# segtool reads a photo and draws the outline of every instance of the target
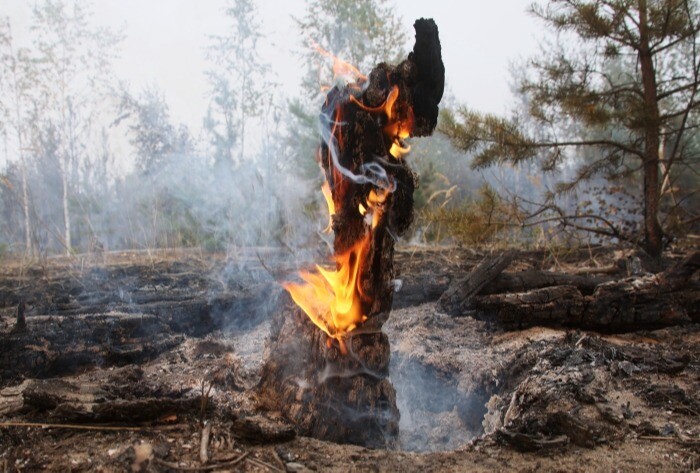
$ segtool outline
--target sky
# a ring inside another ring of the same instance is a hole
[[[94,22],[99,25],[123,29],[126,36],[121,49],[121,57],[115,65],[115,74],[130,84],[132,92],[154,84],[163,91],[174,119],[196,131],[200,126],[207,106],[204,51],[212,35],[223,34],[227,22],[222,13],[227,0],[94,0]],[[529,2],[525,0],[496,0],[491,2],[468,0],[393,0],[412,39],[412,23],[419,17],[433,18],[437,23],[440,33],[448,87],[459,102],[485,112],[502,113],[508,110],[511,99],[511,63],[534,53],[537,47],[538,34],[541,24],[526,12]],[[304,15],[305,0],[258,0],[258,13],[266,39],[261,45],[260,54],[272,67],[286,97],[293,97],[299,89],[300,61],[295,53],[302,45],[292,17]],[[0,16],[10,16],[16,37],[21,41],[29,22],[32,0],[3,0],[0,6]]]

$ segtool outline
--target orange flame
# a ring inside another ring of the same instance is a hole
[[[347,351],[344,341],[344,336],[368,318],[363,314],[358,276],[363,258],[369,242],[369,233],[348,251],[334,258],[337,266],[337,270],[329,270],[317,265],[317,273],[302,271],[299,276],[308,284],[286,283],[282,286],[288,291],[297,305],[302,308],[314,324],[322,330],[329,336],[338,340],[341,352],[346,355]]]
[[[413,111],[409,107],[405,121],[397,118],[393,108],[399,96],[399,90],[398,86],[394,85],[387,96],[386,100],[382,105],[375,107],[369,107],[360,102],[356,97],[350,95],[350,100],[365,111],[372,113],[384,112],[388,121],[384,128],[385,135],[393,142],[388,153],[398,160],[410,152],[411,147],[402,141],[409,137],[413,127]]]
[[[410,151],[410,146],[403,143],[403,140],[409,137],[413,127],[413,112],[411,108],[408,109],[406,120],[396,119],[394,115],[393,108],[394,104],[398,98],[399,93],[397,85],[393,87],[392,92],[388,96],[385,110],[388,120],[388,122],[384,129],[384,131],[392,141],[392,145],[389,152],[395,158],[400,159]]]
[[[336,81],[342,78],[347,79],[348,85],[352,87],[354,82],[358,82],[361,83],[366,81],[367,77],[359,71],[356,67],[332,54],[320,46],[317,42],[310,38],[309,40],[311,44],[318,54],[331,60],[333,64],[332,66],[333,80]]]
[[[370,190],[364,201],[358,205],[357,212],[363,217],[367,227],[365,233],[346,251],[334,256],[335,269],[327,269],[319,265],[312,271],[301,271],[299,274],[304,283],[287,282],[282,285],[290,294],[295,303],[305,312],[311,321],[330,337],[327,342],[331,347],[331,339],[337,340],[342,354],[348,353],[344,337],[368,319],[363,308],[373,301],[363,294],[361,280],[366,256],[369,251],[374,231],[382,221],[386,199],[393,189],[376,187]],[[388,153],[400,160],[411,148],[402,141],[409,137],[413,126],[413,113],[411,108],[395,110],[400,91],[398,86],[392,86],[383,104],[377,107],[368,107],[351,94],[348,99],[366,112],[386,115],[387,121],[383,128],[384,136],[392,142]],[[334,166],[329,147],[330,178],[334,184],[333,193],[328,181],[324,182],[321,189],[327,204],[330,216],[326,233],[332,230],[333,216],[345,202],[344,195],[348,184],[340,171]],[[347,85],[354,90],[359,90],[362,82],[368,79],[355,68],[327,52],[313,41],[315,48],[320,54],[333,60],[334,79],[351,76],[356,81]],[[342,104],[337,104],[330,131],[340,152],[344,146],[342,128]]]
[[[325,233],[330,233],[332,230],[333,217],[335,214],[335,205],[332,196],[331,190],[329,185],[326,180],[322,186],[322,192],[327,204],[329,213],[329,221],[327,227],[322,231]]]

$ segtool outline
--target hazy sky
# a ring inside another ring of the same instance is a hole
[[[125,28],[126,39],[122,47],[122,57],[115,66],[117,75],[129,82],[135,92],[147,85],[156,85],[163,90],[175,119],[195,129],[199,129],[206,105],[203,49],[208,43],[208,35],[223,33],[226,23],[222,10],[227,0],[94,0],[95,22],[101,25]],[[527,56],[535,50],[540,24],[525,12],[529,1],[521,0],[472,1],[468,0],[394,0],[412,39],[412,26],[414,19],[422,17],[434,18],[439,28],[448,85],[459,101],[482,111],[505,112],[510,96],[509,64],[516,59]],[[295,95],[299,80],[299,61],[293,52],[300,47],[299,36],[291,17],[303,15],[305,0],[258,0],[259,14],[267,39],[261,46],[261,54],[272,66],[286,96]],[[0,15],[10,15],[17,35],[21,37],[30,17],[31,0],[2,0]]]

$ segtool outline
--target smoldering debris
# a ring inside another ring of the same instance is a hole
[[[300,437],[282,442],[275,431],[289,438],[290,427],[278,412],[258,418],[260,401],[254,389],[259,380],[270,323],[264,316],[258,323],[237,324],[250,314],[242,305],[219,325],[214,317],[203,325],[193,301],[208,301],[222,281],[198,277],[203,268],[235,268],[231,261],[177,253],[177,258],[158,257],[145,265],[139,257],[123,255],[99,264],[104,278],[93,286],[76,285],[75,266],[55,261],[47,268],[31,268],[28,272],[43,271],[32,288],[14,285],[27,303],[26,330],[16,333],[16,300],[12,291],[0,290],[0,361],[3,371],[0,398],[0,455],[33,468],[67,467],[76,456],[76,444],[67,428],[36,431],[31,427],[10,427],[8,423],[71,424],[98,429],[102,427],[132,429],[98,432],[80,441],[91,449],[91,464],[111,469],[129,468],[128,456],[117,453],[143,441],[152,443],[155,457],[170,464],[195,465],[199,462],[200,421],[206,420],[211,427],[209,463],[231,461],[247,451],[266,464],[297,463],[320,470],[353,463],[358,467],[372,463],[412,471],[429,464],[457,470],[499,457],[502,467],[557,463],[573,468],[582,458],[621,465],[643,464],[659,470],[680,468],[693,456],[700,433],[697,422],[700,369],[700,327],[695,323],[661,329],[604,335],[576,329],[535,327],[524,330],[500,327],[497,323],[441,313],[431,292],[409,295],[385,326],[392,345],[390,372],[401,414],[399,449],[423,452],[409,455],[400,451],[371,451]],[[453,250],[398,251],[399,276],[407,281],[398,296],[437,269],[452,281],[475,266],[485,255]],[[105,299],[120,287],[132,294],[132,312],[102,311]],[[260,284],[261,280],[223,271],[237,281],[221,297],[250,297],[237,285]],[[542,255],[526,253],[515,255],[513,269],[542,269]],[[18,273],[3,267],[0,288],[18,283]],[[156,273],[158,290],[139,291]],[[157,313],[138,313],[157,308],[158,296],[168,303]],[[57,365],[57,353],[80,363]],[[602,264],[615,260],[611,252],[596,255]],[[149,353],[135,350],[149,344],[161,347]],[[26,454],[26,441],[38,447]],[[67,301],[55,300],[63,293],[71,295]],[[250,440],[238,431],[245,424]],[[17,337],[34,337],[18,344]],[[15,374],[5,377],[11,364]]]

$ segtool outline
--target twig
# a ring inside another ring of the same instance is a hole
[[[179,466],[178,464],[170,462],[156,458],[154,458],[155,463],[157,463],[168,468],[176,470],[185,471],[206,471],[227,468],[233,467],[241,462],[246,459],[250,452],[245,452],[233,461],[224,463],[213,464],[202,466]]]
[[[286,470],[286,466],[285,464],[280,457],[277,451],[273,448],[271,448],[271,452],[274,460],[282,469],[284,471]]]
[[[0,428],[13,427],[47,428],[60,428],[76,430],[108,431],[144,431],[149,429],[143,427],[123,426],[108,426],[88,425],[66,424],[43,423],[23,422],[0,422]]]
[[[619,267],[614,264],[612,265],[603,266],[597,267],[590,267],[572,268],[567,270],[568,273],[577,275],[598,274],[614,274],[619,272]]]
[[[285,471],[258,459],[251,458],[247,458],[246,461],[258,466],[265,468],[274,472],[284,473]]]
[[[106,431],[141,431],[145,432],[152,431],[174,430],[187,427],[187,424],[179,424],[156,426],[149,427],[129,426],[86,425],[76,424],[42,423],[34,422],[0,422],[0,428],[18,427],[35,428],[59,428],[75,430]]]
[[[204,425],[204,419],[207,407],[210,394],[213,387],[213,382],[210,382],[209,386],[205,394],[206,379],[202,379],[201,391],[200,406],[200,425]]]

